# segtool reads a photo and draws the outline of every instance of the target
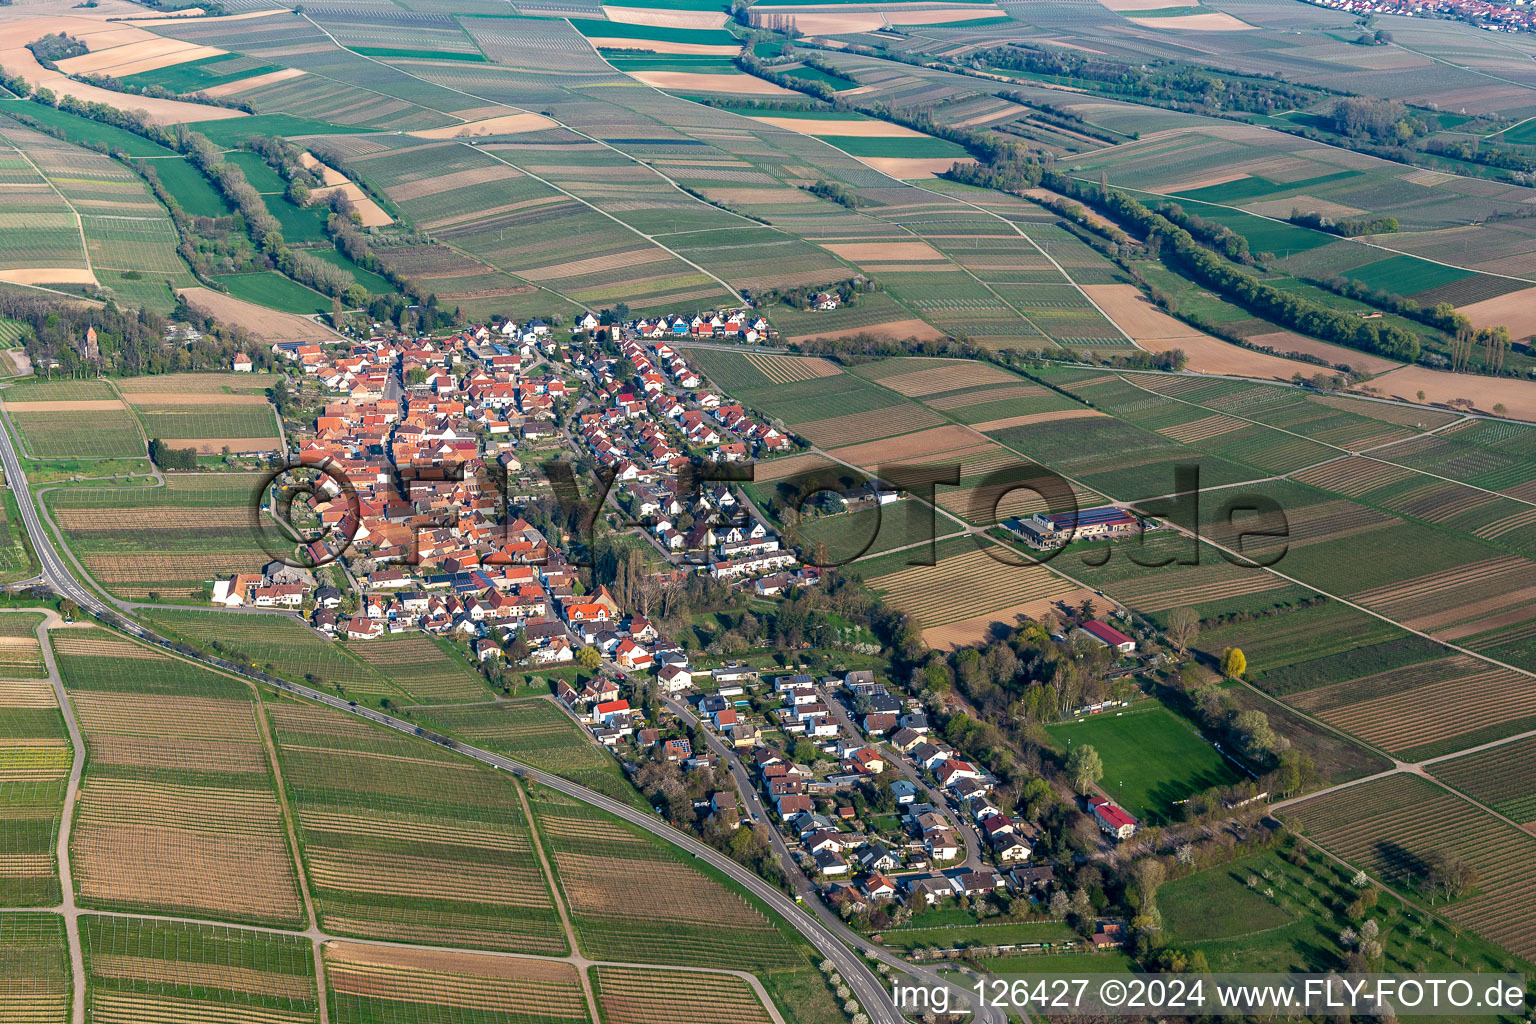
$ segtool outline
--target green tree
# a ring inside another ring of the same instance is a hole
[[[1101,757],[1093,746],[1085,744],[1074,748],[1068,758],[1066,765],[1066,770],[1077,792],[1086,794],[1090,788],[1102,779],[1104,772]]]
[[[582,668],[589,671],[595,671],[601,665],[601,652],[596,648],[589,645],[580,649],[576,655],[576,662]]]

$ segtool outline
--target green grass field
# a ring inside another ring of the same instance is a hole
[[[154,622],[196,645],[237,662],[242,662],[283,677],[328,690],[339,689],[351,697],[387,696],[398,701],[404,694],[376,669],[353,656],[343,644],[323,639],[312,628],[284,615],[232,615],[209,611],[166,611],[148,613]]]
[[[1119,714],[1112,712],[1046,728],[1057,748],[1064,750],[1091,744],[1101,757],[1105,771],[1100,786],[1108,795],[1146,823],[1171,821],[1174,803],[1211,787],[1235,784],[1245,777],[1195,732],[1190,725],[1162,705],[1148,701]]]
[[[227,217],[232,211],[223,198],[200,172],[185,159],[140,160],[139,165],[155,172],[166,189],[189,215],[205,217]]]
[[[240,54],[225,53],[159,69],[127,76],[121,79],[124,85],[143,86],[156,86],[184,94],[281,70],[277,65],[262,64]]]
[[[376,129],[344,125],[279,113],[190,123],[188,127],[207,137],[216,145],[231,148],[237,147],[248,138],[265,136],[298,137],[313,135],[368,133]]]
[[[424,713],[436,726],[473,744],[495,750],[646,810],[649,805],[626,779],[613,756],[598,747],[586,731],[571,720],[566,713],[544,698],[531,698],[514,702],[458,708],[438,708]]]
[[[175,157],[174,152],[130,131],[106,125],[44,104],[19,99],[15,100],[0,100],[0,113],[14,113],[23,117],[29,117],[50,127],[63,130],[70,142],[86,144],[98,143],[114,149],[119,149],[131,157]]]
[[[214,275],[213,279],[223,285],[232,296],[280,311],[298,314],[328,313],[332,307],[330,299],[274,271],[251,274]]]

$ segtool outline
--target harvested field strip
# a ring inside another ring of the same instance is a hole
[[[833,376],[842,372],[836,365],[825,359],[809,357],[805,358],[749,352],[744,357],[775,384]]]
[[[1368,492],[1407,480],[1415,475],[1412,471],[1397,466],[1358,456],[1347,456],[1320,466],[1305,470],[1294,475],[1295,480],[1351,497],[1357,497]]]
[[[432,746],[379,730],[339,712],[280,702],[268,707],[288,792],[302,840],[321,916],[332,933],[436,945],[466,945],[514,951],[565,954],[567,946],[540,868],[531,856],[530,836],[512,781]]]
[[[587,1010],[576,969],[569,964],[458,953],[391,949],[332,941],[324,946],[327,979],[342,1021],[379,1019],[372,1014],[417,1004],[430,1009],[433,1019],[493,1019],[502,1019],[513,1006],[519,1019],[541,1022],[554,1019],[587,1020]],[[413,1014],[410,1019],[428,1020]]]
[[[1056,394],[1040,385],[1026,384],[1018,384],[962,392],[958,394],[924,399],[924,403],[932,408],[948,411],[996,401],[1021,400],[1043,397]]]
[[[910,614],[927,628],[971,618],[1002,608],[1071,591],[1075,586],[1042,566],[1005,564],[981,549],[939,560],[931,567],[915,567],[869,580],[869,587],[882,593],[891,604]],[[1017,558],[1004,549],[997,548],[1000,557]]]
[[[1414,628],[1418,619],[1427,616],[1432,618],[1449,605],[1454,605],[1464,598],[1468,589],[1486,590],[1491,586],[1512,586],[1529,579],[1532,568],[1531,562],[1517,556],[1504,556],[1439,571],[1399,583],[1389,584],[1351,595],[1351,599]]]
[[[792,430],[819,446],[830,447],[901,434],[937,425],[943,422],[939,416],[919,405],[907,405],[839,416],[794,424]]]
[[[1284,812],[1285,819],[1299,823],[1312,838],[1342,858],[1366,868],[1394,886],[1407,887],[1412,879],[1423,880],[1425,859],[1437,849],[1460,855],[1477,873],[1476,891],[1442,908],[1439,913],[1526,959],[1536,956],[1536,838],[1486,814],[1464,800],[1419,777],[1401,774],[1308,801]]]
[[[908,397],[917,397],[946,392],[977,385],[1000,383],[1018,383],[1018,377],[988,363],[967,361],[956,361],[927,368],[875,378],[878,383]]]
[[[735,977],[684,972],[649,971],[605,966],[595,970],[600,990],[599,999],[608,1024],[674,1024],[682,1019],[695,1024],[771,1024],[772,1019],[747,983]]]

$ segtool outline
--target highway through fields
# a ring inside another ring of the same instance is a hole
[[[75,577],[57,551],[36,509],[9,431],[0,428],[0,462],[14,494],[41,570],[42,580],[81,608],[127,634],[218,670],[251,678],[289,694],[343,711],[405,734],[424,738],[479,762],[535,782],[599,808],[686,851],[746,889],[792,925],[826,960],[831,960],[874,1024],[901,1024],[904,1018],[883,980],[868,964],[823,922],[777,888],[722,853],[667,824],[659,818],[577,784],[494,753],[429,732],[416,725],[307,686],[271,677],[230,661],[193,651],[121,616]],[[995,1011],[987,1011],[974,1019],[993,1024]]]

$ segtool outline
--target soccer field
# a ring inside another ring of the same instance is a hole
[[[1175,803],[1207,788],[1238,783],[1245,777],[1236,767],[1195,732],[1192,726],[1159,703],[1145,702],[1122,713],[1110,712],[1075,722],[1050,726],[1047,731],[1061,750],[1091,744],[1103,760],[1104,774],[1100,784],[1104,792],[1146,823],[1157,824],[1172,820]]]

